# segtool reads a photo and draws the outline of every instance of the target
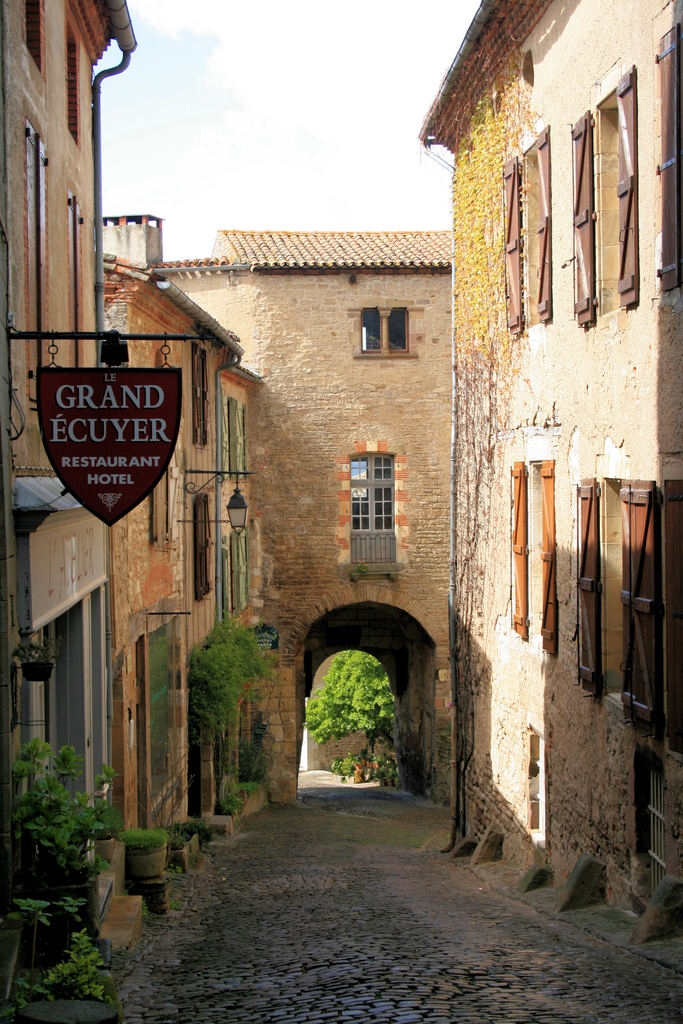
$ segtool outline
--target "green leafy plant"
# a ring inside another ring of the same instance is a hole
[[[255,697],[254,686],[271,677],[274,663],[272,654],[260,647],[254,630],[247,628],[234,619],[225,619],[215,625],[203,642],[192,650],[188,671],[189,693],[189,726],[190,742],[199,743],[204,733],[211,737],[220,736],[237,720],[240,701],[247,686],[251,688],[250,699]]]
[[[21,842],[21,877],[24,884],[34,888],[46,888],[81,883],[100,869],[101,863],[91,852],[98,830],[96,811],[89,794],[71,789],[83,770],[83,759],[72,746],[64,746],[55,754],[43,740],[35,739],[23,746],[19,760],[13,765],[13,776],[18,789],[24,785],[28,788],[15,796],[13,820],[14,835]],[[115,772],[106,766],[96,780],[97,789],[112,782]]]
[[[191,839],[194,834],[198,835],[201,847],[207,845],[215,838],[216,832],[216,828],[200,818],[192,818],[185,821],[173,823],[170,831],[171,837],[171,843],[174,848],[179,848],[173,845],[176,837],[180,839],[180,845],[183,845]]]
[[[102,839],[115,838],[123,828],[124,823],[122,815],[118,808],[104,800],[97,800],[94,805],[95,839]]]
[[[54,663],[61,647],[61,638],[52,639],[48,637],[40,638],[37,633],[31,636],[22,638],[13,651],[13,655],[21,664],[40,663]]]
[[[355,763],[357,759],[356,755],[349,753],[344,757],[340,757],[336,758],[332,761],[331,768],[332,773],[340,776],[344,779],[353,775]]]
[[[240,783],[252,782],[261,783],[265,781],[267,772],[267,764],[264,752],[260,743],[250,740],[240,740],[239,745],[239,779]]]
[[[50,1000],[62,999],[69,1000],[93,1000],[114,1005],[114,1001],[108,991],[103,974],[104,965],[100,952],[85,930],[73,934],[65,960],[55,965],[46,972],[36,989],[43,998]]]
[[[128,850],[143,851],[156,850],[161,848],[168,844],[169,840],[169,835],[168,831],[162,828],[144,829],[146,828],[130,828],[119,833],[119,837]]]

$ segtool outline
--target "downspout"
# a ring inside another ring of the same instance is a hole
[[[101,82],[106,78],[121,74],[130,64],[131,56],[137,45],[125,0],[104,0],[108,9],[115,38],[122,53],[121,63],[113,68],[105,69],[95,75],[92,85],[92,125],[95,259],[95,321],[96,331],[100,332],[105,330],[104,301],[103,218],[102,207],[102,159],[101,104]],[[105,622],[106,751],[105,757],[106,763],[111,763],[113,744],[112,730],[113,726],[113,677],[109,530],[104,554],[105,558],[104,610]]]
[[[222,480],[219,476],[216,484],[215,501],[216,545],[215,543],[216,561],[215,571],[216,575],[216,621],[223,621],[224,584],[223,573],[222,546],[219,542],[222,513]],[[215,389],[216,399],[215,403],[216,421],[216,466],[222,466],[223,436],[223,396],[221,386],[221,373],[232,368],[240,362],[241,355],[233,351],[228,362],[222,364],[217,368],[215,376]]]

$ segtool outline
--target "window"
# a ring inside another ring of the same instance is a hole
[[[361,350],[365,353],[379,353],[383,354],[404,352],[408,352],[408,313],[406,308],[389,309],[363,309],[361,320],[362,331]]]
[[[639,296],[638,208],[637,150],[636,127],[637,116],[636,101],[636,71],[633,67],[620,81],[616,90],[598,108],[596,122],[595,184],[597,215],[596,226],[598,301],[598,309],[601,314],[626,306],[637,304]]]
[[[199,446],[205,446],[208,441],[208,387],[206,350],[193,342],[192,349],[192,399],[193,429],[193,442]]]
[[[681,83],[679,60],[680,38],[680,26],[677,25],[661,39],[657,58],[660,80],[661,110],[660,130],[661,140],[661,161],[659,165],[661,188],[661,268],[658,272],[663,291],[679,286],[682,279],[682,236],[681,223],[682,211],[680,190],[681,186],[681,168],[679,154]]]
[[[514,334],[520,334],[526,322],[530,326],[552,320],[552,259],[551,234],[550,147],[550,129],[546,127],[521,161],[515,157],[506,164],[504,171],[505,213],[505,240],[508,322],[508,328]],[[522,192],[526,200],[522,204]],[[522,246],[523,233],[526,241]]]
[[[77,42],[70,27],[67,27],[66,44],[66,75],[67,97],[67,122],[69,130],[75,142],[79,144],[80,130],[79,89],[79,54]]]
[[[528,813],[528,825],[531,831],[536,833],[535,839],[540,842],[544,839],[546,823],[545,802],[545,760],[544,741],[541,734],[530,728],[529,737],[528,782],[529,790]]]
[[[210,591],[210,534],[209,501],[208,495],[203,491],[196,495],[194,505],[194,561],[195,595],[196,600],[202,600]]]
[[[394,506],[394,461],[391,455],[366,454],[354,456],[351,461],[351,561],[355,563],[382,563],[395,561]]]
[[[44,12],[44,0],[25,0],[25,23],[26,45],[38,69],[42,71],[43,66],[45,39]]]
[[[621,599],[622,583],[622,531],[620,498],[621,480],[605,479],[601,487],[601,532],[600,543],[601,559],[600,572],[602,600],[601,627],[601,644],[604,688],[606,692],[620,693],[622,688],[623,628],[623,607]]]
[[[554,461],[550,460],[531,464],[528,470],[523,462],[515,463],[512,472],[512,500],[513,628],[524,640],[529,638],[530,624],[534,624],[534,632],[541,634],[543,649],[553,653],[557,652],[556,542],[555,535],[554,486]]]

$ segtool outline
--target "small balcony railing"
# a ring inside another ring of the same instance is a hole
[[[364,563],[369,565],[380,563],[394,563],[396,559],[396,544],[395,535],[391,532],[370,534],[359,533],[351,535],[351,563]]]

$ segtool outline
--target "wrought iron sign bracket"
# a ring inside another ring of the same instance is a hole
[[[184,471],[186,475],[207,475],[208,479],[204,482],[200,484],[193,481],[186,480],[184,486],[185,492],[189,494],[196,494],[208,487],[215,479],[221,484],[234,478],[236,483],[239,484],[239,479],[253,474],[247,471],[227,470],[205,470],[188,468]]]

